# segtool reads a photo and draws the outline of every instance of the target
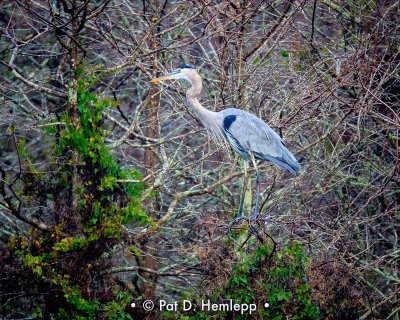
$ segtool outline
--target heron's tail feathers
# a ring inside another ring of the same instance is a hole
[[[261,158],[262,158],[271,162],[280,167],[284,168],[293,174],[296,174],[299,170],[299,165],[295,157],[291,154],[289,150],[285,149],[287,150],[284,150],[283,155],[282,157],[274,157],[269,155],[265,155],[263,154]]]

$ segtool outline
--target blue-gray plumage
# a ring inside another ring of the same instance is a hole
[[[251,161],[251,157],[246,150],[252,151],[257,160],[266,160],[272,162],[278,166],[286,169],[294,174],[300,169],[297,161],[287,148],[285,144],[278,134],[274,131],[262,120],[250,113],[238,109],[230,108],[221,111],[224,117],[224,129],[229,143],[236,152],[245,160]],[[225,126],[226,121],[230,126]]]
[[[237,153],[245,160],[253,163],[256,172],[257,180],[257,188],[254,211],[251,219],[257,219],[258,207],[259,188],[260,180],[255,160],[265,160],[285,169],[294,174],[299,170],[299,165],[296,159],[288,149],[283,141],[278,134],[269,127],[263,120],[248,112],[233,108],[226,109],[219,112],[215,112],[208,110],[201,105],[197,99],[201,92],[202,88],[202,80],[198,73],[191,67],[185,65],[166,75],[150,81],[155,82],[168,79],[185,79],[191,83],[191,87],[187,92],[187,100],[192,109],[199,119],[215,139],[217,143],[222,143],[227,142],[232,148]],[[245,181],[238,216],[234,221],[242,218],[242,213],[245,190],[247,183],[247,173],[245,164]]]

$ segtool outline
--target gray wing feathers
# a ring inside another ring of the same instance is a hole
[[[265,122],[253,115],[244,111],[236,109],[224,109],[224,116],[233,114],[236,115],[236,119],[229,128],[229,132],[236,138],[243,148],[251,150],[255,154],[258,159],[264,159],[270,161],[275,164],[286,169],[295,174],[299,169],[298,162],[287,148],[282,140],[277,133],[272,130]]]

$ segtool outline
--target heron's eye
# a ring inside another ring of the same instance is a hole
[[[181,69],[178,69],[178,72],[181,72]]]

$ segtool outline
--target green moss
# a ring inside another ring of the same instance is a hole
[[[52,226],[51,233],[32,228],[26,236],[14,236],[10,242],[10,248],[18,257],[21,269],[24,274],[21,278],[27,287],[40,291],[56,293],[46,297],[54,307],[48,312],[48,305],[44,306],[40,300],[32,304],[36,315],[42,317],[46,308],[47,316],[56,319],[132,319],[125,310],[132,297],[130,290],[122,291],[113,290],[112,284],[107,289],[108,298],[102,300],[99,293],[94,299],[88,293],[88,288],[93,285],[92,272],[96,273],[96,278],[101,283],[107,263],[96,265],[97,259],[123,237],[123,223],[139,221],[143,224],[153,224],[151,218],[141,210],[140,198],[145,184],[139,183],[120,183],[120,179],[139,180],[140,172],[121,168],[103,141],[107,132],[103,126],[103,109],[116,103],[107,98],[102,98],[91,91],[97,80],[93,70],[86,70],[83,63],[78,70],[78,111],[80,123],[78,125],[72,121],[72,111],[67,109],[62,113],[54,126],[46,126],[43,130],[44,134],[54,138],[53,148],[46,151],[45,156],[51,169],[45,174],[39,174],[31,170],[29,177],[23,180],[25,184],[21,192],[26,208],[35,200],[43,196],[45,203],[51,202],[51,208],[55,208],[60,202],[69,206],[74,196],[78,198],[78,207],[71,212],[66,209],[65,217],[60,217],[60,222]],[[27,148],[24,139],[18,143],[18,151],[25,163],[29,163]],[[79,176],[79,186],[73,190],[71,179],[74,167]],[[73,157],[78,152],[79,158]],[[60,158],[64,161],[53,161]]]
[[[254,304],[258,306],[255,314],[226,311],[218,312],[200,312],[187,316],[187,319],[207,319],[211,316],[216,319],[232,318],[237,319],[284,319],[288,318],[295,319],[318,319],[320,314],[318,304],[312,300],[312,290],[307,281],[308,273],[307,269],[309,262],[305,251],[297,241],[289,242],[281,251],[273,253],[271,247],[267,245],[261,245],[251,254],[244,256],[243,262],[233,267],[231,275],[226,286],[215,288],[210,296],[204,296],[200,298],[193,294],[189,299],[197,300],[199,305],[201,300],[209,300],[217,304],[230,299],[239,304]],[[177,315],[168,315],[172,317]]]

